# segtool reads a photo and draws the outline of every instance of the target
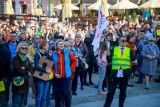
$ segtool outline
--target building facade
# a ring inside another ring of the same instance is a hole
[[[57,0],[12,0],[12,6],[15,13],[16,14],[29,14],[33,15],[37,13],[38,12],[34,10],[39,10],[41,9],[45,15],[52,15],[53,11],[54,11],[53,8],[56,4]],[[81,10],[83,15],[86,15],[87,7],[92,4],[96,2],[98,0],[72,0],[72,4],[74,4],[80,7],[80,11]],[[6,0],[0,0],[0,14],[5,14],[5,11],[4,10],[6,9],[5,4],[6,4]],[[143,3],[149,0],[130,0],[131,1],[137,4],[140,1],[142,2],[140,3]],[[110,4],[114,4],[118,1],[116,0],[108,0],[108,3]]]

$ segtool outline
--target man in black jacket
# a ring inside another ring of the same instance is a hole
[[[16,49],[18,44],[17,39],[18,36],[16,32],[15,33],[14,31],[10,33],[10,40],[6,43],[4,44],[5,46],[9,51],[9,58],[11,62],[12,60],[16,54]],[[10,62],[11,75],[8,76],[6,86],[6,92],[7,104],[9,99],[10,85],[12,81],[13,68],[11,63]]]
[[[0,36],[0,54],[1,52],[0,57],[0,81],[2,82],[3,80],[4,86],[7,81],[7,79],[10,73],[10,56],[9,51],[2,43],[2,36]],[[7,107],[7,101],[5,93],[5,91],[0,91],[0,107]]]
[[[114,47],[111,51],[109,62],[110,64],[111,62],[112,66],[109,80],[109,84],[108,91],[104,107],[110,107],[118,84],[119,84],[120,93],[119,98],[119,107],[123,107],[126,96],[126,92],[128,81],[128,77],[129,77],[131,73],[130,66],[130,62],[135,63],[137,63],[133,53],[133,51],[126,47],[126,39],[125,37],[121,37],[119,40],[119,46]]]

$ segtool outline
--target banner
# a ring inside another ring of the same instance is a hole
[[[95,36],[93,41],[92,44],[94,47],[94,52],[96,52],[99,47],[99,44],[101,36],[103,31],[106,27],[108,24],[108,22],[105,16],[105,15],[99,5],[98,16],[98,22]]]

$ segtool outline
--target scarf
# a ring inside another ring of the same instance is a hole
[[[27,58],[27,56],[23,54],[19,54],[21,53],[18,54],[22,61],[24,62]]]

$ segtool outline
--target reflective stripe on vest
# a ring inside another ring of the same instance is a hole
[[[127,69],[130,68],[130,49],[126,47],[124,50],[123,55],[121,55],[121,49],[118,47],[116,47],[115,46],[113,55],[112,60],[112,70],[117,70],[121,68],[123,69]]]

